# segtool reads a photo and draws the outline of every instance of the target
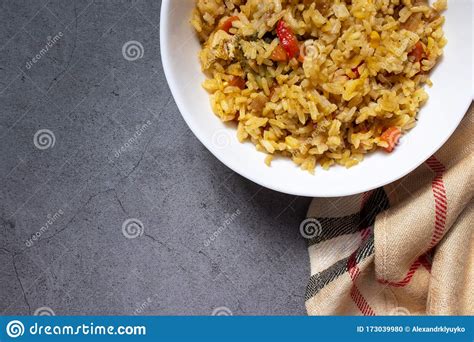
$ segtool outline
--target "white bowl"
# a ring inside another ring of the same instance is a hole
[[[420,112],[417,126],[402,138],[399,146],[390,154],[379,152],[369,155],[358,165],[349,169],[342,167],[333,167],[327,171],[317,168],[314,176],[302,170],[291,161],[283,158],[276,159],[270,168],[264,164],[265,155],[257,151],[252,143],[241,144],[237,141],[235,129],[222,123],[212,112],[208,93],[200,86],[205,78],[201,70],[198,58],[200,46],[189,21],[195,0],[162,0],[160,37],[162,61],[167,80],[176,103],[184,119],[197,138],[222,162],[234,171],[258,184],[277,191],[295,195],[315,197],[329,197],[350,195],[374,189],[399,179],[420,165],[440,148],[452,134],[465,114],[471,102],[473,93],[471,72],[473,35],[472,22],[472,2],[468,0],[449,0],[449,9],[445,12],[446,20],[444,29],[449,42],[445,49],[445,55],[442,61],[432,74],[433,87],[427,89],[430,99]]]

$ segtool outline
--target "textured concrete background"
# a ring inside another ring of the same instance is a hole
[[[159,52],[159,21],[160,1],[48,0],[9,0],[0,2],[0,141],[1,151],[0,176],[0,307],[3,314],[54,313],[58,315],[211,314],[217,307],[236,315],[280,314],[285,315],[304,314],[304,294],[309,268],[305,243],[297,227],[304,216],[309,200],[280,194],[262,188],[233,173],[214,158],[195,138],[182,120],[164,78]]]

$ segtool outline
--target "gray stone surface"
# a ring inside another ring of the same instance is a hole
[[[309,268],[305,243],[299,234],[298,226],[304,215],[310,200],[272,192],[244,179],[224,166],[197,141],[180,116],[163,75],[159,47],[159,21],[160,1],[26,0],[7,0],[0,3],[0,139],[1,152],[0,175],[0,308],[3,315],[32,314],[39,308],[52,309],[57,315],[210,314],[217,307],[226,307],[236,315],[286,315],[305,314],[304,294]],[[123,58],[122,47],[128,41],[139,41],[143,47],[143,57],[133,61]],[[140,226],[122,226],[134,217]],[[44,134],[44,128],[53,133],[54,143]],[[48,38],[55,42],[46,49]]]

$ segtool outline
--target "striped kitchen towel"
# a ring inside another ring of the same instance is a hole
[[[474,217],[473,196],[474,182],[472,145],[474,115],[472,107],[457,130],[445,146],[409,175],[390,185],[359,195],[340,198],[314,199],[308,211],[308,217],[300,226],[301,233],[308,239],[311,268],[311,274],[306,294],[306,309],[312,315],[474,315]]]

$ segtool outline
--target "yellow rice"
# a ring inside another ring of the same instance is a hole
[[[326,169],[335,164],[350,167],[360,162],[366,153],[388,147],[388,143],[380,137],[387,128],[396,127],[403,133],[415,126],[417,113],[428,97],[423,88],[424,84],[430,84],[428,73],[437,63],[447,42],[442,31],[444,18],[440,13],[447,7],[446,0],[438,0],[430,7],[425,0],[198,0],[191,21],[203,46],[199,56],[202,68],[208,77],[203,86],[211,95],[212,110],[223,121],[236,123],[238,140],[251,141],[258,150],[268,154],[264,161],[269,165],[275,155],[289,157],[303,169],[313,173],[317,163]],[[280,43],[275,30],[280,19],[290,26],[299,42],[302,59],[279,62],[272,60],[272,53]],[[418,42],[422,43],[425,54],[422,60],[416,61],[411,54]],[[228,32],[220,28],[231,17],[236,17]],[[234,86],[232,81],[236,76],[245,81],[245,87]]]

